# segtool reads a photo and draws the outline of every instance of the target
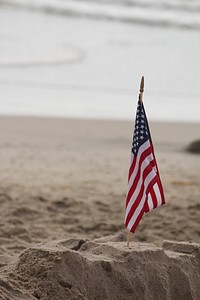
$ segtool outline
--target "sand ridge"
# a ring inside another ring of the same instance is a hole
[[[128,248],[125,241],[121,241],[125,236],[120,235],[110,236],[103,239],[93,241],[74,239],[69,239],[38,244],[25,250],[17,257],[15,261],[7,265],[0,269],[1,283],[0,289],[2,294],[1,299],[18,299],[39,299],[44,300],[85,299],[114,299],[146,299],[150,300],[161,299],[173,299],[182,300],[199,299],[200,295],[199,287],[200,277],[200,244],[181,242],[173,242],[165,241],[162,247],[158,247],[152,244],[142,243],[131,243],[131,249]]]

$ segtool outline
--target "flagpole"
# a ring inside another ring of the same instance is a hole
[[[130,248],[130,245],[129,247],[130,243],[130,231],[128,231],[127,236],[127,247]]]
[[[142,76],[140,86],[140,91],[139,96],[141,104],[142,104],[143,99],[144,85],[144,76]],[[128,229],[127,238],[127,247],[130,248],[130,235],[131,233]]]
[[[135,126],[133,136],[131,152],[131,162],[129,170],[128,183],[128,189],[126,199],[125,221],[125,225],[128,231],[127,236],[127,245],[129,248],[130,240],[130,234],[135,232],[136,228],[141,220],[144,214],[145,213],[149,212],[153,209],[162,205],[165,204],[165,200],[162,186],[158,170],[153,148],[148,122],[142,100],[144,89],[144,78],[142,75],[140,86],[138,105],[136,111]],[[154,197],[153,201],[149,197],[153,191]],[[154,175],[149,179],[148,175],[152,173]],[[153,160],[149,160],[149,156],[151,156]],[[148,168],[150,172],[144,172]],[[147,196],[144,202],[144,195]],[[141,183],[145,187],[141,188]],[[142,168],[145,164],[146,169]],[[154,170],[154,166],[156,166],[156,170]],[[138,201],[134,201],[135,198]],[[155,190],[155,185],[157,186]],[[137,177],[140,176],[140,179]]]
[[[139,94],[141,105],[143,101],[144,84],[144,76],[142,76],[140,86],[140,94]]]

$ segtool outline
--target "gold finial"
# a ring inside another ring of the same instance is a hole
[[[140,86],[140,93],[143,93],[144,91],[144,76],[142,76]]]
[[[142,76],[140,86],[140,97],[139,95],[141,106],[142,104],[143,99],[144,85],[144,76]]]

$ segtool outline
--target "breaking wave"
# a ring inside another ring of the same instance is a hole
[[[99,19],[105,19],[113,21],[118,21],[136,24],[146,25],[151,26],[181,28],[197,30],[200,29],[200,20],[199,16],[200,10],[200,2],[196,0],[187,1],[181,0],[170,1],[164,0],[160,1],[150,0],[152,1],[142,0],[93,0],[95,1],[88,0],[86,1],[78,0],[5,0],[0,0],[0,5],[39,11],[46,13],[56,14],[66,16],[71,16],[92,18]]]

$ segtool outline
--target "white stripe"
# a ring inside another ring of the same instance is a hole
[[[160,190],[157,183],[155,183],[153,187],[154,191],[156,195],[158,205],[156,206],[161,206],[162,205],[162,201],[161,197]]]
[[[144,151],[150,147],[150,143],[148,139],[140,148],[137,154],[137,159],[136,164],[134,168],[134,170],[129,180],[128,185],[128,190],[129,190],[133,183],[135,177],[138,171],[138,167],[140,159],[141,156]]]
[[[140,201],[140,202],[134,213],[129,222],[127,227],[130,231],[137,218],[139,214],[144,206],[144,205],[146,198],[146,190],[148,186],[153,179],[156,175],[154,171],[152,170],[145,179],[144,184],[144,190],[142,198]]]
[[[132,152],[131,152],[130,165],[131,166],[133,162],[134,158],[134,156]]]
[[[156,164],[153,168],[153,170],[156,172],[154,173],[158,173],[157,170]],[[154,157],[154,159],[155,159],[155,158]]]
[[[143,181],[143,173],[146,168],[149,164],[154,158],[152,154],[153,153],[149,154],[142,163],[141,166],[140,176],[139,180],[137,184],[137,186],[132,195],[127,206],[126,211],[125,218],[127,218],[127,216],[138,195],[141,189],[141,188]],[[156,172],[153,169],[154,173]]]
[[[148,197],[148,201],[149,211],[153,209],[154,207],[151,195],[149,192]]]

